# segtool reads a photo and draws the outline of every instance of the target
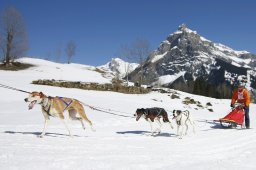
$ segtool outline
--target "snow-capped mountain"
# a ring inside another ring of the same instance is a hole
[[[126,62],[119,58],[112,58],[112,60],[106,64],[98,67],[97,68],[104,70],[106,72],[110,72],[117,76],[119,76],[121,78],[125,77],[125,76],[133,71],[137,68],[139,64],[135,63],[132,63]]]
[[[197,32],[190,29],[184,24],[182,24],[177,31],[169,35],[151,55],[147,59],[143,66],[144,83],[155,85],[162,85],[193,93],[208,95],[197,91],[207,91],[208,94],[210,89],[214,89],[221,87],[226,88],[226,86],[232,87],[236,82],[241,81],[247,82],[247,85],[255,84],[255,77],[256,55],[250,53],[246,51],[236,51],[231,48],[221,44],[213,42],[199,35]],[[141,69],[139,67],[128,76],[133,81],[139,80],[140,73]],[[212,96],[216,98],[220,96]],[[216,94],[215,89],[213,93]],[[222,95],[224,93],[219,91]],[[198,86],[204,86],[202,87],[196,87]]]

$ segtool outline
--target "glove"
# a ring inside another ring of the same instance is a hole
[[[234,104],[231,103],[230,106],[232,108],[234,108]]]

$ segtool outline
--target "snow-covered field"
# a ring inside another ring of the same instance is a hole
[[[109,82],[95,72],[86,70],[82,65],[63,65],[35,59],[25,59],[26,61],[40,66],[17,72],[9,71],[0,71],[0,83],[28,91],[41,91],[49,95],[70,97],[78,99],[89,105],[120,111],[125,115],[132,116],[137,108],[152,107],[164,107],[172,118],[171,111],[175,109],[189,110],[193,115],[196,122],[196,131],[194,135],[190,129],[187,136],[182,139],[176,138],[176,129],[171,129],[169,125],[163,125],[161,135],[149,136],[150,126],[143,118],[136,123],[135,118],[121,117],[101,112],[85,107],[87,116],[94,124],[96,132],[92,132],[89,127],[84,131],[79,122],[69,122],[68,124],[74,136],[73,138],[69,137],[65,128],[60,120],[51,117],[45,138],[36,137],[42,132],[44,119],[39,106],[35,106],[33,110],[28,110],[28,103],[23,102],[27,94],[2,88],[0,88],[0,101],[1,105],[0,118],[0,170],[7,170],[47,170],[88,170],[108,169],[112,170],[159,169],[203,169],[255,169],[256,165],[256,114],[256,107],[253,103],[250,108],[251,122],[252,129],[248,130],[234,129],[222,129],[217,125],[203,121],[212,120],[225,116],[230,110],[230,100],[221,100],[192,95],[178,91],[181,99],[171,99],[169,95],[155,92],[143,95],[132,95],[110,92],[103,92],[32,85],[30,81],[41,78],[50,78],[79,81],[88,81]],[[202,109],[194,105],[187,105],[181,104],[185,97],[189,97],[201,102],[204,107],[208,101],[214,106]],[[212,108],[215,112],[209,112],[208,108]]]

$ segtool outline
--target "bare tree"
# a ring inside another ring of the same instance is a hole
[[[140,73],[139,71],[140,76],[139,80],[139,84],[142,84],[143,82],[144,64],[144,63],[146,59],[149,55],[151,51],[150,47],[150,43],[145,39],[136,39],[135,41],[130,44],[121,45],[120,51],[121,51],[119,56],[120,56],[125,59],[128,60],[128,63],[133,62],[139,63],[140,65]],[[130,64],[127,64],[125,69],[127,82],[128,84],[128,75],[130,71]]]
[[[139,62],[140,66],[140,78],[139,83],[142,84],[143,82],[144,67],[144,63],[147,58],[150,54],[151,50],[150,47],[150,43],[145,39],[137,39],[132,43],[131,48],[131,56],[135,58],[135,60],[136,60]]]
[[[60,59],[62,55],[62,44],[58,44],[58,45],[55,52],[56,60],[56,62],[60,62]]]
[[[5,66],[9,66],[13,60],[25,54],[25,53],[28,49],[28,44],[27,33],[25,27],[25,26],[22,15],[13,7],[10,7],[5,9],[5,11],[1,14],[0,21],[0,39],[1,37],[0,43],[4,60]]]
[[[71,58],[75,55],[76,49],[76,45],[73,41],[69,41],[67,44],[65,51],[67,56],[68,62],[69,65],[71,61]]]
[[[46,60],[50,61],[52,53],[53,52],[49,51],[45,54],[47,55],[43,58]]]

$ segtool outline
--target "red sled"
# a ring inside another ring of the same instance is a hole
[[[243,105],[237,105],[230,113],[223,118],[218,119],[220,120],[215,120],[215,122],[220,122],[220,123],[222,127],[233,128],[237,127],[237,125],[240,125],[242,129],[242,127],[244,122],[244,115],[245,113]]]

